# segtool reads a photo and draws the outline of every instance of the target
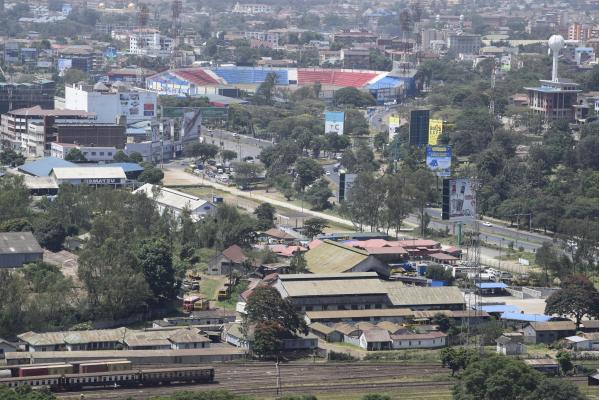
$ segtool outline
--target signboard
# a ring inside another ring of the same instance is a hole
[[[132,92],[130,93],[120,93],[119,97],[122,111],[123,110],[125,115],[130,116],[136,116],[140,115],[140,100],[139,93]]]
[[[409,145],[414,146],[418,146],[420,147],[425,145],[428,143],[429,123],[429,110],[413,110],[410,112],[409,135]]]
[[[120,184],[120,179],[114,178],[94,178],[92,179],[84,179],[83,182],[87,184],[94,185],[115,184]]]
[[[70,69],[72,66],[72,60],[70,59],[58,59],[57,64],[57,70],[60,72],[62,72],[66,70],[66,69]]]
[[[457,179],[444,179],[442,193],[442,220],[463,221],[469,220],[475,217],[476,209],[475,181],[465,178],[459,178]]]
[[[203,120],[226,120],[228,117],[228,108],[224,107],[166,107],[161,109],[162,111],[162,116],[166,118],[183,118],[185,113],[189,111],[199,111],[201,116]]]
[[[400,117],[398,116],[389,116],[388,123],[388,132],[389,142],[391,142],[396,134],[396,130],[400,125]]]
[[[429,120],[428,139],[428,144],[431,145],[437,145],[438,143],[439,137],[442,135],[443,131],[443,120],[431,119]]]
[[[519,264],[529,266],[530,264],[529,260],[523,258],[519,258],[518,260]]]
[[[339,135],[343,135],[344,131],[344,112],[325,112],[325,133],[335,132]]]
[[[351,194],[351,188],[355,180],[356,180],[357,174],[350,174],[340,170],[339,177],[339,184],[338,199],[338,203],[345,201],[350,200]]]
[[[435,172],[437,176],[443,177],[447,177],[451,176],[451,172],[452,150],[451,146],[433,146],[429,145],[426,149],[426,162],[429,169]]]
[[[116,58],[117,56],[117,49],[114,47],[107,47],[105,51],[105,57],[108,58]]]

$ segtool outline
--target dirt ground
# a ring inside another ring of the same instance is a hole
[[[63,274],[64,275],[72,278],[79,286],[80,282],[77,277],[78,265],[78,256],[75,254],[68,251],[64,250],[54,253],[44,249],[43,260],[45,262],[58,266]]]

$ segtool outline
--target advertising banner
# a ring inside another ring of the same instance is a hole
[[[400,117],[398,116],[389,116],[388,123],[388,133],[389,141],[388,141],[390,144],[396,134],[396,130],[400,125]]]
[[[451,146],[433,146],[429,145],[426,149],[426,162],[429,169],[435,172],[437,176],[443,177],[447,177],[451,176],[451,172],[452,150]]]
[[[339,135],[343,135],[344,131],[344,112],[333,112],[329,111],[325,113],[325,133],[335,132]]]
[[[442,135],[443,131],[443,120],[431,119],[429,120],[428,143],[430,145],[437,145],[438,143],[439,137]]]
[[[66,69],[70,69],[72,66],[72,60],[70,59],[64,59],[60,58],[62,59],[58,59],[57,64],[57,70],[60,72],[62,72],[66,70]]]
[[[444,179],[443,183],[442,200],[442,219],[453,221],[465,221],[475,218],[476,206],[475,181],[467,178],[460,178],[458,179]]]

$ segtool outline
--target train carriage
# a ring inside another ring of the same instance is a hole
[[[207,367],[192,367],[183,369],[181,368],[176,368],[153,370],[144,370],[141,374],[141,380],[146,385],[157,385],[184,382],[210,383],[214,381],[214,369]]]

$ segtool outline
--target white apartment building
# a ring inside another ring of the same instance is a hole
[[[74,144],[56,143],[52,143],[51,148],[50,155],[57,158],[64,159],[72,149],[79,149],[85,157],[87,161],[94,162],[108,162],[113,161],[115,155],[118,150],[114,147],[100,147],[82,146]]]
[[[77,109],[95,113],[97,116],[97,122],[104,123],[115,123],[121,117],[125,117],[127,123],[153,119],[156,115],[157,101],[157,94],[149,91],[134,88],[124,83],[117,83],[110,86],[100,83],[95,85],[73,84],[75,85],[65,87],[65,107],[68,109]]]
[[[131,54],[162,58],[167,58],[171,57],[175,44],[173,39],[169,37],[161,35],[159,31],[151,29],[140,30],[133,31],[129,37],[129,51]]]

